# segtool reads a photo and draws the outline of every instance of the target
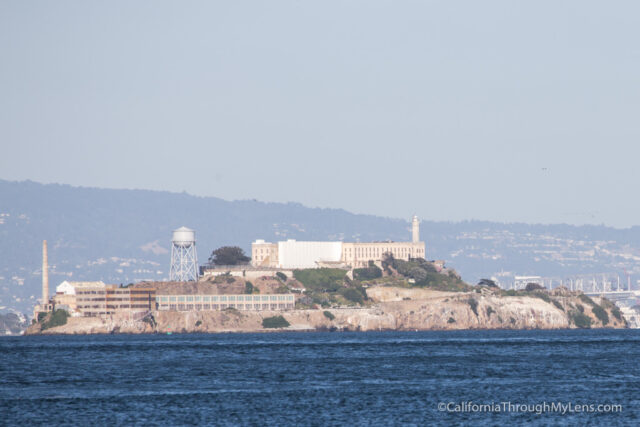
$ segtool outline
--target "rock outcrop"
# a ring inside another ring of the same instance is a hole
[[[622,328],[627,326],[623,318],[618,319],[609,305],[603,304],[608,317],[606,324],[594,314],[594,306],[587,304],[574,293],[554,294],[550,297],[530,296],[505,296],[494,290],[483,290],[479,292],[442,292],[425,289],[382,287],[368,288],[367,293],[373,304],[367,307],[278,311],[240,311],[236,310],[188,312],[156,311],[140,321],[126,317],[88,318],[69,318],[67,324],[41,331],[39,325],[33,325],[26,332],[33,334],[155,333],[178,332],[262,332],[275,330],[262,328],[263,318],[281,315],[291,324],[285,330],[357,330],[361,331],[384,330],[442,330],[465,329],[552,329],[577,327],[572,315],[579,312],[588,318],[592,328],[603,327]]]

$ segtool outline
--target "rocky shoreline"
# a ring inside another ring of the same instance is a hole
[[[40,324],[30,325],[25,334],[100,334],[123,333],[195,333],[295,331],[378,331],[385,330],[408,331],[484,329],[559,329],[584,327],[597,328],[625,328],[627,323],[611,303],[598,298],[590,299],[576,293],[560,290],[549,292],[547,298],[539,294],[506,296],[495,291],[484,289],[480,292],[444,292],[417,288],[411,289],[379,286],[366,290],[372,304],[366,307],[315,309],[300,309],[285,311],[240,311],[236,310],[179,312],[175,311],[155,311],[142,320],[133,320],[128,317],[85,318],[81,317],[69,318],[65,325],[42,330]],[[282,315],[290,325],[286,328],[272,329],[263,327],[263,319]]]

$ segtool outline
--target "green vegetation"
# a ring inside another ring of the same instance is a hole
[[[284,273],[278,271],[275,275],[277,275],[275,276],[281,280],[281,281],[286,282],[288,278]]]
[[[280,315],[278,316],[268,317],[263,319],[262,324],[263,328],[284,328],[290,326],[289,322],[282,316]]]
[[[232,314],[241,315],[240,311],[234,307],[227,307],[222,310],[223,311]]]
[[[49,313],[43,312],[39,312],[37,317],[37,321],[38,323],[42,321],[48,314]]]
[[[495,281],[488,279],[481,279],[478,284],[478,286],[485,286],[495,288],[499,288]]]
[[[564,308],[561,303],[556,300],[552,300],[552,302],[556,307],[562,311],[564,311]]]
[[[275,293],[278,294],[283,294],[290,293],[291,291],[289,287],[283,284],[282,285],[277,288],[276,287]]]
[[[489,305],[486,309],[487,317],[490,317],[492,313],[495,313],[495,310],[490,306]]]
[[[469,304],[469,305],[476,316],[478,315],[477,306],[478,308],[478,303],[474,298],[470,297],[470,298],[466,300],[467,304]]]
[[[335,318],[335,317],[331,312],[327,311],[323,311],[323,315],[330,320],[334,320]]]
[[[619,321],[623,321],[622,313],[620,310],[620,308],[611,301],[605,298],[601,298],[601,306],[605,309],[609,309],[614,317]]]
[[[611,312],[616,319],[621,322],[623,321],[622,313],[620,309],[620,308],[615,305],[613,306],[615,307],[611,308]]]
[[[551,303],[551,298],[546,292],[542,291],[534,291],[536,292],[531,292],[531,296],[533,296],[541,299],[546,302]]]
[[[254,292],[254,288],[253,284],[249,281],[245,282],[245,294],[251,294]]]
[[[572,323],[579,328],[587,329],[591,327],[591,318],[586,315],[581,311],[572,310],[569,314],[569,318]]]
[[[142,319],[143,322],[148,324],[153,328],[154,328],[158,325],[157,324],[152,314],[149,314]]]
[[[325,292],[336,292],[342,287],[346,277],[346,271],[341,269],[321,268],[315,269],[294,270],[293,274],[296,280],[300,281],[304,285],[307,290]]]
[[[310,298],[310,304],[319,305],[324,308],[330,307],[333,305],[346,305],[363,304],[367,298],[366,293],[359,281],[350,281],[346,275],[346,271],[341,269],[319,268],[321,269],[307,269],[294,271],[294,278],[299,281],[305,286],[306,290],[305,294]]]
[[[597,318],[602,322],[603,326],[607,325],[609,322],[609,318],[607,313],[602,307],[598,305],[595,305],[592,307],[592,311],[596,317]]]
[[[456,321],[453,317],[449,317],[449,318],[447,322],[447,323],[452,324],[450,323],[455,323]]]
[[[415,280],[415,287],[424,287],[436,290],[460,292],[470,291],[472,288],[461,279],[453,270],[449,270],[445,275],[438,272],[433,264],[421,258],[413,259],[410,261],[398,260],[389,255],[383,262],[383,266],[387,266],[387,269],[393,268],[401,275],[407,278]]]
[[[528,292],[536,291],[541,290],[546,290],[544,287],[536,283],[528,283],[525,288],[525,291]]]
[[[372,263],[366,268],[353,269],[353,275],[354,279],[362,281],[367,280],[371,280],[382,277],[382,270],[378,267]]]
[[[581,301],[592,306],[596,306],[597,304],[588,296],[584,294],[580,294],[578,297]]]
[[[219,266],[222,265],[236,265],[247,264],[251,259],[245,255],[243,250],[239,247],[235,246],[223,246],[213,251],[211,255],[208,260],[211,265]]]
[[[213,282],[218,284],[219,283],[234,283],[236,279],[232,276],[230,272],[225,272],[225,273],[215,276]]]
[[[69,315],[66,310],[57,309],[46,317],[42,324],[42,331],[54,327],[61,326],[67,323],[67,318],[68,320]]]
[[[197,320],[195,324],[195,327],[198,327],[202,325],[202,321],[201,320]]]
[[[341,288],[338,293],[348,300],[357,304],[362,304],[366,296],[364,289],[360,287],[361,288]]]

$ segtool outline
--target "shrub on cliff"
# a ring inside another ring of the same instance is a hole
[[[525,288],[525,291],[529,292],[541,290],[545,290],[546,289],[542,286],[536,283],[528,283]]]
[[[499,287],[494,280],[488,279],[482,279],[478,282],[478,286],[483,286],[495,288],[499,288]]]
[[[561,303],[555,300],[552,300],[552,302],[554,305],[555,306],[559,309],[563,311],[564,311],[564,308]]]
[[[61,326],[67,323],[67,318],[68,320],[69,315],[66,310],[58,309],[51,313],[46,320],[42,323],[42,330],[58,326]]]
[[[592,306],[596,306],[597,304],[588,296],[584,294],[580,294],[578,297],[581,301]]]
[[[619,307],[609,300],[603,297],[600,301],[600,305],[602,308],[611,310],[611,313],[618,321],[622,322],[622,312],[621,312]]]
[[[595,305],[592,307],[592,311],[596,317],[597,318],[602,322],[603,326],[607,325],[609,322],[609,318],[607,313],[602,307],[598,305]]]
[[[276,273],[276,277],[280,279],[281,281],[286,282],[287,280],[287,275],[279,271],[277,272]]]
[[[354,269],[353,272],[354,279],[359,280],[370,280],[382,277],[382,270],[374,265],[366,268],[362,268]]]
[[[275,291],[276,294],[283,294],[290,293],[291,291],[289,287],[283,284],[284,285],[279,286]]]
[[[346,275],[346,271],[341,269],[323,268],[316,269],[309,269],[293,270],[294,277],[304,285],[307,290],[314,291],[321,291],[336,292],[344,283]]]
[[[586,329],[590,328],[592,322],[591,318],[586,315],[582,312],[578,311],[571,311],[569,314],[569,319],[576,327]]]
[[[335,318],[335,317],[332,313],[328,311],[324,311],[323,314],[324,316],[330,320],[334,320]]]
[[[537,291],[532,293],[532,296],[534,296],[541,299],[546,302],[551,303],[551,299],[549,295],[547,293],[539,291]]]
[[[245,294],[252,294],[254,290],[254,288],[253,284],[249,281],[248,280],[245,284]]]
[[[466,301],[467,303],[476,316],[478,315],[477,306],[478,308],[478,303],[474,298],[470,298]]]
[[[623,320],[622,315],[622,313],[619,307],[616,305],[612,303],[612,307],[610,307],[611,312],[615,318],[619,321],[621,321]],[[609,300],[604,300],[607,301]]]
[[[265,328],[284,328],[290,326],[289,322],[282,316],[280,314],[279,316],[275,316],[264,318],[262,321],[262,326]]]
[[[350,301],[358,304],[362,304],[366,295],[362,289],[350,288],[341,288],[338,293],[343,296]]]

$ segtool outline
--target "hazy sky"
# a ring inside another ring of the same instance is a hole
[[[592,223],[620,226],[640,224],[640,167],[640,1],[423,1],[108,1],[0,1],[0,7],[0,175],[1,179],[64,183],[87,186],[168,190],[233,199],[300,202],[310,206],[337,207],[355,212],[407,218],[414,213],[433,220],[485,219],[502,221]]]

